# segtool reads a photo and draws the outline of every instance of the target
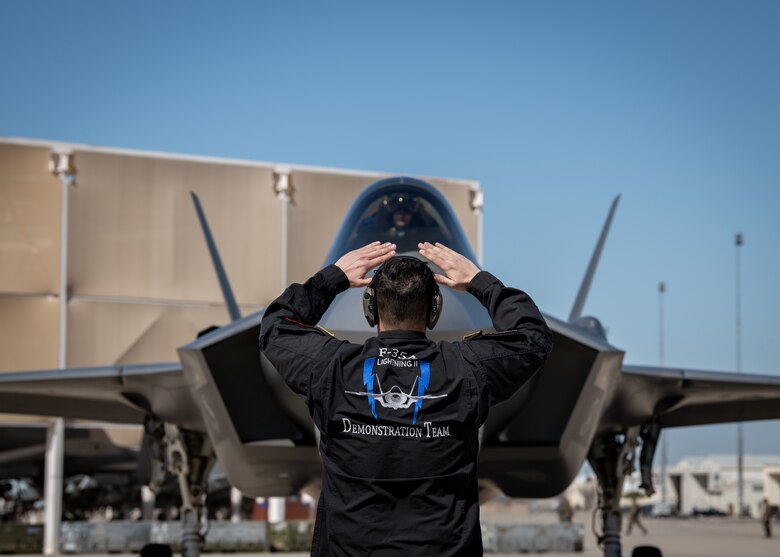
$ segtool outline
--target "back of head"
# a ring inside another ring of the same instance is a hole
[[[415,258],[401,256],[389,260],[378,270],[372,283],[375,293],[378,314],[385,325],[394,327],[416,323],[426,324],[434,294],[438,287],[434,279],[433,273],[425,262]]]

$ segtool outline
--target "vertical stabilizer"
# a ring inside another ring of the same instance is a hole
[[[231,320],[235,321],[241,318],[239,310],[215,243],[198,197],[193,191],[191,194],[195,207],[212,260],[222,292]]]
[[[617,195],[613,201],[606,220],[588,266],[576,298],[569,316],[569,322],[573,322],[581,317],[582,313],[601,254],[604,245],[608,234],[613,217],[620,199],[620,195]]]

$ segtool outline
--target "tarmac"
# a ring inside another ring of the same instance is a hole
[[[622,553],[624,557],[630,557],[635,546],[652,545],[659,547],[664,557],[780,557],[780,522],[773,523],[773,538],[765,538],[762,523],[757,519],[745,519],[718,517],[684,518],[640,518],[647,531],[646,536],[637,528],[633,529],[631,535],[625,535],[628,518],[624,513],[623,520]],[[507,504],[489,503],[482,508],[481,516],[486,520],[498,523],[544,524],[557,522],[557,515],[553,512],[529,512],[528,506],[522,503],[511,502]],[[603,553],[597,544],[596,537],[592,530],[592,511],[576,511],[572,522],[583,525],[584,537],[584,551],[580,553],[543,553],[549,557],[558,557],[578,555],[585,557],[601,557]]]
[[[623,556],[630,557],[634,547],[641,545],[654,545],[660,548],[664,557],[780,557],[780,523],[774,523],[773,538],[764,538],[761,522],[757,519],[700,518],[696,519],[642,519],[643,524],[649,532],[645,535],[635,530],[628,536],[623,536]],[[596,539],[590,528],[590,518],[579,512],[573,521],[586,525],[584,551],[580,553],[543,553],[544,557],[601,557],[602,553],[596,543]],[[554,516],[531,516],[534,523],[538,523],[554,521]],[[308,557],[309,553],[289,553],[290,557]],[[486,554],[486,556],[509,557],[510,554]]]
[[[645,535],[635,531],[629,536],[623,536],[623,556],[630,557],[634,547],[641,545],[654,545],[660,548],[664,557],[780,557],[780,523],[773,523],[775,537],[765,539],[760,521],[755,519],[711,518],[683,519],[645,519],[641,520],[649,532]],[[590,516],[586,516],[584,512],[578,512],[574,518],[574,522],[582,524],[585,528],[584,551],[579,553],[543,553],[547,557],[571,557],[577,555],[584,557],[601,557],[602,553],[597,546],[595,537],[590,528]],[[557,520],[553,513],[528,514],[522,518],[529,523],[549,523]],[[207,553],[208,557],[236,557],[236,553],[225,554]],[[307,557],[309,553],[286,553],[291,557]],[[242,555],[257,557],[271,555],[268,553],[251,553]],[[500,557],[509,557],[510,554],[485,554]],[[113,555],[94,555],[94,557],[117,557]]]
[[[622,537],[623,547],[622,555],[630,557],[634,547],[642,545],[654,545],[660,548],[664,557],[780,557],[780,534],[777,530],[780,524],[775,524],[775,538],[765,538],[760,521],[722,518],[674,519],[651,519],[643,518],[642,522],[648,532],[645,536],[635,528],[630,535]],[[590,527],[590,518],[578,513],[575,517],[575,522],[584,522],[585,529],[584,552],[576,554],[550,553],[543,554],[549,557],[559,557],[577,555],[585,557],[601,557],[602,553],[596,542],[596,538]]]

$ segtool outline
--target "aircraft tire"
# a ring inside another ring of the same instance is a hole
[[[661,552],[659,548],[655,546],[643,545],[645,546],[637,546],[633,549],[632,553],[632,557],[663,557]]]
[[[140,557],[172,557],[173,553],[170,545],[166,544],[154,543],[150,543],[143,546],[140,553]]]

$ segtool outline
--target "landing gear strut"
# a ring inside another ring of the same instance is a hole
[[[604,557],[621,557],[621,519],[620,500],[625,476],[630,473],[634,466],[635,456],[635,450],[638,444],[639,427],[630,428],[625,434],[605,434],[596,439],[591,448],[588,459],[597,477],[599,484],[599,508],[602,520],[602,534],[597,536],[599,545],[603,547]]]
[[[180,514],[182,529],[181,549],[183,557],[199,557],[208,529],[207,511],[205,506],[208,476],[215,462],[215,456],[208,438],[202,433],[189,430],[148,417],[145,424],[145,442],[149,448],[152,464],[149,485],[156,492],[165,481],[166,473],[174,475],[177,479],[182,500]],[[149,544],[147,553],[156,557],[166,557],[170,555],[170,547],[157,544]]]
[[[209,441],[204,434],[183,429],[171,424],[165,423],[166,464],[169,472],[177,477],[182,498],[181,514],[182,532],[181,549],[183,557],[199,557],[208,529],[208,522],[205,504],[208,476],[215,462],[214,454]]]

